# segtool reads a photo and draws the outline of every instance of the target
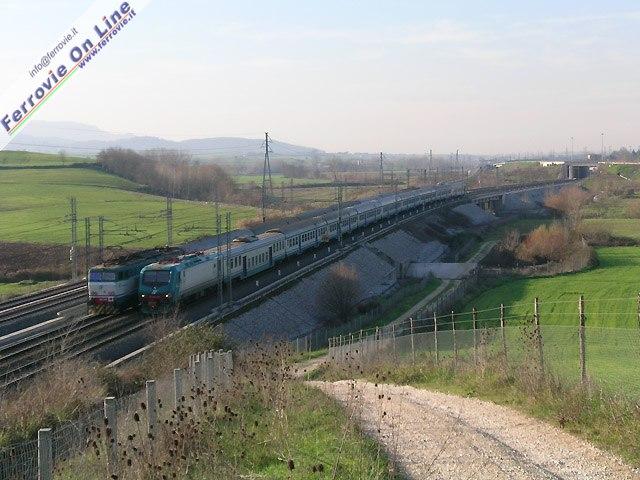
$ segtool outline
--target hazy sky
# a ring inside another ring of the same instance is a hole
[[[605,131],[607,145],[639,145],[637,134],[640,118],[640,4],[632,1],[610,0],[463,1],[291,0],[256,1],[154,0],[85,70],[70,81],[34,117],[43,120],[70,120],[93,124],[110,131],[162,136],[174,139],[209,136],[259,136],[267,129],[273,138],[334,151],[422,152],[431,147],[436,152],[486,153],[548,150],[565,151],[573,134],[578,151],[586,146],[600,150],[600,132]],[[0,30],[2,37],[0,91],[27,74],[33,64],[92,2],[87,0],[0,0]]]

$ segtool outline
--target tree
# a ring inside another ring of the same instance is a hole
[[[65,151],[66,150],[62,149],[58,152],[59,159],[62,165],[65,165],[67,156]]]
[[[328,272],[317,294],[317,303],[322,317],[330,324],[338,324],[347,322],[353,313],[360,294],[360,283],[358,274],[354,269],[343,263],[339,263],[331,268]]]
[[[576,186],[565,188],[558,193],[547,195],[545,199],[545,206],[557,212],[563,216],[571,227],[575,227],[581,218],[581,210],[591,199],[591,195],[588,191]]]

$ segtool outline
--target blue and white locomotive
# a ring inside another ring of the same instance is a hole
[[[137,304],[139,277],[141,269],[151,263],[169,257],[177,257],[184,252],[178,248],[161,248],[136,252],[129,255],[112,260],[91,268],[88,273],[88,292],[89,298],[88,303],[89,313],[98,314],[117,313]]]
[[[343,209],[341,213],[334,211],[285,225],[256,236],[234,238],[227,253],[226,245],[219,252],[215,249],[150,264],[143,268],[139,280],[139,298],[141,309],[144,313],[163,313],[174,309],[187,299],[202,295],[209,289],[215,287],[221,277],[225,282],[246,278],[273,267],[281,260],[294,256],[367,226],[409,212],[418,211],[439,202],[460,196],[465,193],[463,181],[444,185],[419,189],[392,195],[384,195],[374,199],[357,202]]]

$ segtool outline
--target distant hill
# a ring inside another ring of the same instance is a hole
[[[8,150],[25,150],[34,152],[57,153],[64,149],[68,155],[91,156],[95,155],[102,149],[119,147],[140,151],[163,148],[190,151],[200,160],[213,159],[221,156],[239,158],[245,157],[254,158],[264,154],[263,139],[224,137],[193,139],[177,141],[156,137],[116,134],[104,131],[95,126],[73,122],[57,122],[33,121],[22,130],[6,148]],[[300,146],[276,141],[271,143],[274,156],[292,157],[317,156],[326,153],[318,149]]]

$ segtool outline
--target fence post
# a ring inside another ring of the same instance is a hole
[[[472,309],[472,317],[473,339],[473,347],[474,363],[477,367],[478,363],[478,356],[477,333],[477,310],[475,306]]]
[[[637,300],[637,320],[638,326],[640,329],[640,293],[638,293]]]
[[[536,344],[538,352],[539,361],[540,373],[541,378],[544,378],[544,360],[543,345],[541,329],[540,325],[539,302],[538,297],[534,297],[534,321],[536,333]]]
[[[380,341],[379,334],[379,328],[380,327],[376,326],[375,335],[375,339],[376,351],[379,351],[379,345]]]
[[[439,362],[438,339],[437,316],[435,312],[434,311],[433,321],[434,319],[434,340],[435,358],[436,366]]]
[[[53,468],[52,445],[52,428],[46,428],[38,430],[38,480],[53,480]]]
[[[454,361],[454,365],[457,364],[458,358],[457,341],[456,334],[455,319],[455,315],[453,310],[452,310],[450,315],[452,328],[453,345]]]
[[[505,365],[505,371],[508,367],[507,344],[505,326],[505,311],[504,304],[500,304],[500,326],[501,330],[502,346]]]
[[[157,397],[156,384],[155,380],[147,380],[146,383],[147,416],[148,422],[148,433],[152,436],[155,432],[157,421]]]
[[[174,407],[177,411],[182,402],[183,390],[183,380],[182,371],[179,367],[174,370]]]
[[[415,363],[415,354],[414,335],[414,326],[413,319],[414,318],[410,317],[410,336],[411,344],[412,362]]]
[[[391,326],[392,328],[392,343],[394,358],[396,358],[396,340],[395,329],[395,325],[393,322]]]
[[[107,463],[109,475],[117,475],[117,449],[118,443],[117,414],[116,400],[115,397],[106,397],[103,402],[105,425],[105,438],[107,453]]]
[[[295,339],[296,343],[296,354],[299,353],[299,337],[298,337]]]
[[[585,328],[586,320],[585,316],[584,299],[583,295],[580,295],[579,300],[579,320],[580,324],[579,329],[579,344],[580,360],[581,382],[585,385],[587,381],[586,360],[586,347]]]

